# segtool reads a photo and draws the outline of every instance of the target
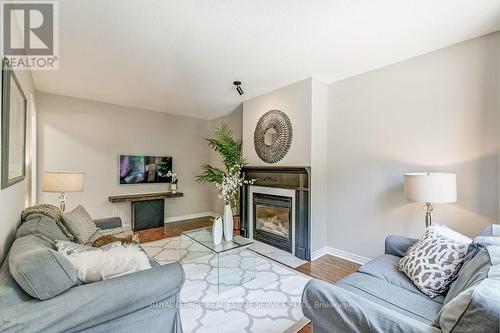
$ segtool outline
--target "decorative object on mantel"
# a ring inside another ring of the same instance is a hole
[[[213,241],[214,245],[217,245],[221,243],[223,234],[223,221],[221,217],[216,217],[214,221],[212,229],[212,233]]]
[[[177,183],[178,185],[178,178],[176,172],[169,170],[167,174],[167,177],[171,177],[171,183],[170,187],[171,191],[173,194],[177,193],[178,188]]]
[[[266,113],[259,119],[254,132],[254,144],[257,155],[266,163],[276,163],[284,158],[290,149],[292,142],[292,137],[293,131],[291,122],[288,116],[283,112],[279,110],[271,110]]]
[[[24,180],[26,172],[25,162],[26,142],[26,128],[27,100],[22,90],[22,88],[13,71],[7,59],[2,59],[2,81],[1,132],[1,188],[3,189]]]
[[[241,155],[241,140],[237,140],[233,138],[231,130],[224,124],[216,130],[215,138],[207,138],[208,144],[213,150],[221,155],[226,171],[219,168],[206,164],[202,166],[202,173],[196,177],[196,181],[203,183],[214,183],[219,191],[218,197],[223,200],[225,204],[224,211],[224,236],[227,241],[231,241],[233,236],[233,217],[232,208],[236,209],[239,205],[239,195],[240,187],[245,184],[252,181],[245,181],[241,176],[241,169],[246,164]]]
[[[424,173],[409,173],[404,175],[405,179],[405,195],[409,200],[417,202],[425,203],[424,209],[426,210],[425,223],[426,227],[430,226],[432,222],[431,217],[431,213],[433,209],[432,203],[453,203],[457,202],[457,178],[455,173],[440,173],[426,172]]]
[[[59,198],[61,212],[65,212],[66,192],[82,192],[84,189],[84,182],[85,176],[84,172],[78,171],[44,171],[42,179],[42,192],[53,192],[60,193]]]

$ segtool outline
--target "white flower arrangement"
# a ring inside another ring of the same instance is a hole
[[[239,164],[235,164],[228,170],[229,172],[224,174],[222,181],[215,184],[219,192],[218,198],[222,200],[227,204],[231,204],[231,206],[235,207],[239,198],[239,188],[245,184],[253,184],[255,180],[245,180],[241,175],[241,170],[243,165]]]
[[[177,184],[178,180],[176,172],[174,172],[170,170],[169,169],[166,176],[169,177],[171,177],[171,184]]]

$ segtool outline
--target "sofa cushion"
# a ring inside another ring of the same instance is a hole
[[[397,312],[426,323],[430,325],[442,306],[423,294],[419,295],[370,275],[358,272],[349,275],[338,281],[335,285],[339,286],[354,293],[371,300],[374,302],[389,308]]]
[[[91,237],[95,234],[98,229],[95,223],[87,212],[82,205],[78,205],[75,209],[69,212],[63,214],[63,221],[65,225],[68,229],[74,236],[77,242],[83,244],[88,242]]]
[[[483,229],[479,235],[480,236],[487,236],[500,237],[500,224],[492,224],[490,225],[484,229]]]
[[[51,298],[63,292],[77,284],[77,271],[65,257],[53,249],[50,242],[35,235],[29,235],[16,239],[11,248],[9,255],[9,268],[13,277],[21,288],[27,293],[33,297],[43,300]]]
[[[53,243],[57,240],[65,241],[69,241],[69,239],[63,232],[59,227],[55,220],[51,218],[41,214],[33,214],[29,215],[25,222],[21,224],[16,233],[16,238],[18,238],[29,235],[40,235],[49,240]]]
[[[486,278],[475,286],[469,288],[463,291],[443,307],[438,316],[439,320],[439,326],[443,332],[463,333],[470,332],[500,332],[500,279],[496,278]]]
[[[475,256],[468,261],[461,269],[456,279],[452,284],[447,294],[444,303],[445,305],[467,289],[483,280],[487,276],[489,269],[491,265],[491,261],[486,247],[482,247]]]
[[[406,275],[399,271],[398,264],[401,258],[393,255],[386,254],[376,258],[369,262],[361,266],[358,270],[358,272],[364,273],[385,281],[391,284],[421,296],[425,296],[413,283]],[[440,304],[444,302],[444,297],[441,295],[432,299],[432,300]]]
[[[62,211],[57,207],[53,205],[49,204],[42,204],[30,207],[24,209],[21,214],[21,221],[23,222],[29,219],[33,214],[42,215],[46,216],[54,220],[58,225],[61,230],[66,236],[68,238],[73,241],[75,237],[71,233],[66,227],[63,222]]]
[[[405,256],[409,248],[419,240],[417,239],[411,238],[403,236],[392,235],[388,235],[385,240],[385,254],[390,254],[396,256],[401,257]]]

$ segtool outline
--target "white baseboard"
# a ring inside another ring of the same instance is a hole
[[[314,260],[326,254],[327,254],[341,258],[350,261],[360,264],[364,264],[370,261],[371,259],[361,256],[348,252],[330,247],[324,247],[322,248],[312,252],[311,259]]]
[[[311,260],[315,260],[327,254],[328,254],[327,247],[324,247],[312,252],[311,255]]]
[[[214,217],[219,216],[219,215],[213,212],[201,212],[203,213],[199,213],[186,215],[179,216],[169,217],[165,219],[165,223],[167,223],[185,220],[190,219],[205,217]]]

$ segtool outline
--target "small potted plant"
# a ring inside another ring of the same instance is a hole
[[[172,193],[177,193],[178,188],[177,183],[178,185],[178,180],[177,175],[176,173],[170,170],[167,173],[167,177],[171,177],[171,183],[170,188]]]

